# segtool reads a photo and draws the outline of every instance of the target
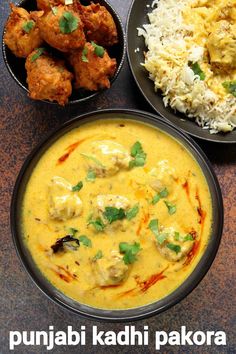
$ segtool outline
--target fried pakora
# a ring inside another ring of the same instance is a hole
[[[40,10],[46,11],[50,11],[52,7],[57,6],[61,4],[63,5],[65,4],[65,0],[37,0],[37,8]]]
[[[101,4],[96,4],[92,3],[91,5],[86,6],[82,6],[82,17],[84,24],[85,28],[86,36],[89,41],[95,41],[96,43],[106,47],[107,46],[112,46],[118,42],[118,37],[116,25],[111,15],[105,7],[100,5]]]
[[[102,47],[97,45],[93,42],[92,43],[87,42],[83,49],[75,51],[70,55],[69,59],[70,63],[74,69],[75,77],[75,88],[82,88],[91,91],[95,91],[100,89],[109,88],[110,84],[109,78],[113,77],[116,70],[116,59],[111,59],[108,54],[106,50]]]
[[[11,4],[10,5],[12,11],[10,15],[6,24],[4,39],[5,43],[14,54],[15,56],[25,58],[32,52],[35,48],[40,47],[43,41],[40,35],[39,29],[29,13],[24,9],[20,7],[16,7],[15,5]]]
[[[41,37],[51,46],[63,52],[69,52],[69,51],[83,47],[86,41],[85,36],[83,29],[83,24],[80,17],[78,12],[74,11],[71,7],[59,5],[55,9],[53,8],[49,11],[45,13],[37,19],[37,23],[40,30]]]
[[[39,48],[28,56],[25,65],[27,73],[27,81],[29,89],[29,97],[36,100],[42,100],[57,101],[61,105],[68,103],[68,99],[72,92],[72,88],[71,81],[73,77],[72,73],[68,71],[63,60],[53,58],[45,52],[44,48]]]

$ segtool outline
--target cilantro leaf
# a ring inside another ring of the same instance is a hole
[[[168,210],[169,215],[172,215],[176,213],[176,205],[173,204],[167,201],[164,201],[166,206]]]
[[[129,221],[130,220],[136,216],[138,214],[139,210],[139,206],[138,204],[136,205],[132,208],[127,211],[126,213],[126,217]]]
[[[174,239],[177,241],[181,240],[180,239],[180,233],[175,231],[174,235]]]
[[[103,213],[104,217],[107,219],[110,224],[115,221],[124,219],[126,215],[125,214],[124,209],[120,208],[119,209],[114,207],[105,207],[105,211]]]
[[[77,234],[79,230],[71,227],[70,229],[69,227],[69,233],[70,235],[75,236],[76,234],[76,232]]]
[[[88,57],[87,59],[88,49],[87,47],[84,47],[82,51],[81,61],[82,60],[84,62],[89,62]]]
[[[154,196],[151,202],[154,206],[161,198],[163,198],[167,197],[169,193],[167,189],[168,188],[165,188],[162,190]]]
[[[105,49],[101,46],[97,45],[95,42],[91,41],[91,43],[94,48],[94,53],[99,57],[103,58],[105,51]]]
[[[157,235],[156,238],[157,240],[160,245],[163,244],[163,243],[166,239],[168,236],[168,234],[166,233],[161,233]]]
[[[99,250],[93,258],[94,261],[102,258],[103,256],[103,254],[101,250]]]
[[[103,231],[105,227],[105,225],[102,220],[102,219],[98,217],[96,220],[89,220],[88,225],[93,225],[94,228],[98,231]]]
[[[184,238],[183,240],[184,242],[187,241],[194,241],[194,239],[192,235],[191,234],[187,234]]]
[[[222,83],[222,85],[226,90],[227,92],[231,94],[235,97],[236,97],[236,80],[232,81],[226,81]]]
[[[149,224],[148,227],[153,233],[157,238],[159,236],[158,223],[158,219],[152,219]]]
[[[167,249],[168,248],[173,251],[177,254],[181,251],[181,247],[178,245],[170,243],[168,243],[167,245]]]
[[[25,33],[29,33],[34,27],[35,26],[35,22],[31,20],[29,21],[24,23],[23,27],[22,25],[22,29],[23,29]]]
[[[125,254],[124,255],[123,260],[125,264],[130,264],[134,263],[137,259],[136,255],[140,252],[141,248],[140,249],[140,244],[136,242],[133,244],[129,244],[125,242],[121,242],[119,245],[120,254],[121,253]]]
[[[79,241],[86,247],[92,247],[92,243],[90,239],[85,235],[81,235],[79,238]]]
[[[143,150],[141,143],[138,140],[131,148],[131,155],[134,159],[129,162],[129,167],[131,168],[136,167],[140,167],[145,165],[146,161],[146,154]]]
[[[78,183],[78,184],[72,187],[72,191],[75,192],[76,191],[80,191],[81,190],[83,186],[83,182],[81,181],[79,182]]]
[[[96,178],[96,172],[94,170],[90,169],[89,169],[86,177],[86,181],[90,182],[94,182],[94,181]]]
[[[199,76],[200,80],[204,80],[205,78],[205,74],[201,69],[198,63],[196,61],[195,63],[191,63],[190,66],[190,67],[194,73],[195,75]]]
[[[45,48],[37,48],[36,51],[37,52],[33,54],[31,58],[31,62],[33,62],[39,58],[46,50]]]
[[[78,18],[73,15],[73,13],[69,12],[64,12],[62,16],[59,20],[59,26],[60,30],[63,34],[67,34],[71,33],[77,29],[78,27]]]

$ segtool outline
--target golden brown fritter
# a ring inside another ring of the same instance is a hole
[[[61,4],[63,5],[65,4],[65,0],[37,0],[37,7],[39,10],[50,11],[52,7],[57,6]]]
[[[91,5],[87,6],[82,6],[82,18],[85,26],[86,36],[89,41],[94,41],[99,44],[103,46],[112,46],[118,42],[118,38],[117,29],[114,21],[111,15],[105,7],[100,5],[101,4],[96,4],[92,3]]]
[[[78,49],[84,46],[85,42],[85,36],[83,30],[83,24],[79,15],[79,13],[74,11],[71,7],[59,5],[56,9],[51,10],[45,13],[37,19],[37,24],[40,30],[41,37],[51,46],[63,52],[68,52],[75,49]]]
[[[10,15],[6,24],[6,31],[4,37],[5,43],[14,54],[15,56],[20,57],[26,58],[35,48],[40,47],[43,41],[40,36],[39,30],[36,24],[31,17],[31,15],[24,9],[20,7],[17,7],[10,3],[10,6],[12,11]]]
[[[106,50],[100,47],[100,52],[97,53],[101,55],[103,50],[103,55],[99,57],[96,53],[95,46],[90,43],[86,43],[83,49],[75,51],[71,54],[69,60],[74,69],[75,75],[75,88],[83,88],[90,91],[95,91],[101,89],[110,87],[110,83],[109,78],[113,77],[116,70],[116,59],[111,59],[108,54]]]
[[[63,60],[55,59],[50,56],[43,51],[41,47],[30,54],[27,59],[25,65],[27,73],[27,81],[29,89],[29,96],[33,99],[38,100],[42,100],[46,99],[50,101],[57,101],[61,106],[68,102],[68,99],[72,92],[72,88],[71,81],[73,76],[66,68]]]

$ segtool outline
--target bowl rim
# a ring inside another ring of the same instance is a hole
[[[16,180],[12,196],[10,210],[10,219],[12,239],[18,256],[26,271],[36,285],[49,299],[67,309],[84,317],[109,322],[125,322],[143,319],[157,314],[164,311],[178,303],[190,293],[200,282],[209,270],[218,250],[222,236],[224,216],[223,201],[220,186],[214,171],[210,162],[203,151],[190,137],[174,126],[153,114],[138,110],[128,109],[107,109],[99,111],[94,111],[80,115],[68,121],[48,134],[33,150],[24,161]],[[119,118],[125,118],[140,122],[146,123],[160,130],[169,135],[183,145],[196,161],[200,167],[206,179],[211,194],[213,214],[212,219],[212,228],[211,237],[203,254],[193,271],[178,288],[171,293],[160,300],[140,307],[123,310],[108,310],[96,308],[82,304],[68,297],[55,288],[42,274],[37,268],[34,262],[30,262],[25,253],[27,248],[23,240],[22,234],[19,230],[20,227],[18,205],[22,203],[19,199],[20,197],[21,185],[26,177],[26,185],[33,169],[45,151],[57,140],[69,131],[79,127],[84,124],[95,121],[99,119],[111,119],[114,114]],[[27,175],[30,167],[32,167],[31,172]]]
[[[91,0],[91,2],[99,3],[102,2],[102,6],[104,6],[108,9],[112,16],[115,20],[116,24],[118,23],[120,27],[120,32],[121,42],[120,44],[122,48],[122,53],[119,64],[116,70],[115,74],[110,80],[110,88],[106,88],[93,92],[91,90],[91,94],[87,97],[82,98],[69,101],[63,107],[80,103],[87,101],[101,94],[110,89],[115,80],[117,79],[120,73],[124,63],[126,55],[127,44],[125,28],[123,24],[120,16],[111,4],[106,0]],[[17,78],[12,69],[8,61],[7,56],[7,47],[5,44],[4,38],[6,31],[6,24],[9,14],[6,20],[5,20],[2,33],[1,44],[2,53],[5,65],[7,69],[11,76],[18,85],[27,93],[27,98],[29,91],[26,85],[25,87],[22,82]],[[57,102],[44,99],[42,100],[37,100],[37,102],[43,102],[52,105],[60,106]],[[19,0],[13,5],[19,7],[30,0]],[[24,58],[18,58],[21,59],[26,59]]]
[[[214,134],[209,134],[209,136],[205,137],[195,132],[191,131],[187,128],[181,127],[168,118],[168,113],[167,109],[168,107],[174,112],[172,108],[168,106],[163,108],[164,112],[154,104],[153,100],[147,95],[140,82],[135,72],[134,64],[131,58],[130,39],[129,31],[130,27],[130,23],[134,12],[134,8],[138,0],[132,0],[128,11],[126,23],[125,27],[126,31],[127,51],[127,55],[129,67],[133,78],[138,88],[142,95],[150,106],[155,112],[156,114],[161,116],[164,120],[169,122],[176,126],[184,132],[198,139],[212,143],[225,144],[236,144],[236,137],[232,140],[222,139],[217,138],[221,132]],[[190,123],[190,121],[198,127],[197,123],[193,120],[192,122],[184,113],[185,118],[183,119]],[[181,118],[177,117],[178,112],[176,109],[176,113],[172,114],[180,120]],[[236,129],[230,132],[226,133],[226,135],[235,132],[236,135]],[[148,71],[146,74],[147,79],[151,81],[148,77]],[[203,131],[204,129],[199,126]]]

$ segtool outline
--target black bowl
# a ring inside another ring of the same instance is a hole
[[[161,92],[155,92],[153,82],[148,78],[149,74],[148,72],[140,63],[144,62],[144,56],[143,52],[147,50],[144,39],[143,37],[138,37],[137,32],[137,28],[149,22],[147,15],[151,10],[151,5],[154,0],[139,1],[141,0],[133,0],[132,4],[130,8],[127,23],[127,48],[129,64],[135,81],[141,92],[153,109],[165,119],[169,121],[184,131],[191,135],[204,140],[222,143],[236,143],[236,128],[234,131],[226,133],[210,134],[209,130],[202,129],[194,120],[191,120],[184,115],[177,111],[176,112],[169,107],[165,107],[163,103],[163,98]],[[138,52],[135,50],[139,48]]]
[[[126,51],[126,41],[124,28],[122,24],[121,20],[119,16],[111,5],[105,0],[93,0],[94,3],[98,3],[105,7],[111,14],[115,22],[117,29],[119,41],[117,44],[108,49],[108,53],[112,58],[116,58],[117,62],[117,69],[114,76],[111,80],[111,84],[115,81],[123,65]],[[11,75],[18,85],[28,93],[29,92],[28,87],[26,81],[25,58],[17,58],[9,49],[4,42],[4,37],[5,31],[4,29],[2,40],[2,49],[4,61],[7,68]],[[86,91],[82,89],[73,89],[72,95],[70,96],[68,104],[73,104],[82,102],[94,97],[98,95],[105,90],[101,90],[94,92]],[[23,7],[28,11],[33,11],[37,9],[36,0],[22,0],[17,3],[17,6]],[[89,4],[89,3],[93,1],[83,0],[80,2],[85,5]],[[56,102],[52,102],[47,100],[41,100],[45,102],[52,104],[57,104]],[[58,56],[63,55],[60,52],[52,49]]]
[[[66,123],[52,133],[38,146],[34,150],[27,158],[20,172],[16,182],[12,198],[11,207],[11,227],[14,243],[18,254],[25,268],[35,283],[41,290],[45,294],[56,303],[81,315],[97,319],[111,321],[129,321],[144,318],[161,312],[176,304],[191,292],[201,280],[207,272],[216,255],[220,242],[223,225],[223,207],[221,191],[216,177],[209,161],[197,144],[190,138],[174,127],[160,119],[156,116],[142,111],[115,109],[88,113],[77,117]],[[56,140],[69,131],[86,123],[100,119],[112,119],[121,118],[145,122],[165,132],[181,143],[193,156],[201,168],[208,184],[212,200],[213,210],[212,228],[209,242],[202,257],[194,270],[181,286],[169,295],[162,299],[154,303],[133,309],[121,310],[106,310],[94,308],[80,303],[66,296],[54,287],[43,275],[37,267],[23,239],[20,225],[22,202],[27,183],[36,164],[44,153]]]

